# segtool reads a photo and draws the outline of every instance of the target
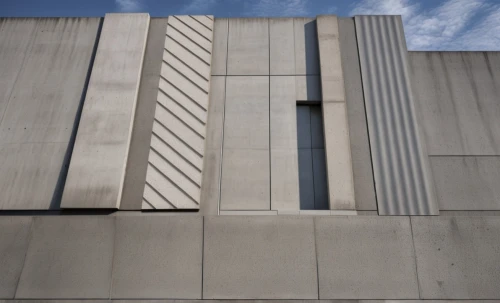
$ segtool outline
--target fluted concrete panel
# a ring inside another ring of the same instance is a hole
[[[400,16],[356,16],[355,20],[367,116],[379,215],[437,215],[439,212],[429,168],[424,141],[420,133],[410,77],[408,58],[402,23]]]
[[[142,207],[144,209],[199,209],[200,205],[203,167],[207,121],[207,112],[209,108],[209,96],[210,86],[213,32],[214,22],[209,16],[169,16],[166,30],[165,43],[161,67],[159,86],[153,125]]]
[[[118,208],[120,205],[135,113],[136,105],[150,18],[148,14],[106,14],[83,109],[61,204],[62,208]]]

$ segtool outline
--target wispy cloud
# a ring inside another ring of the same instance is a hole
[[[115,4],[116,4],[119,11],[124,12],[136,12],[142,9],[142,0],[115,0]]]
[[[186,14],[213,14],[210,10],[214,7],[213,6],[217,4],[218,0],[192,0],[181,9],[181,13]]]
[[[248,15],[261,17],[266,16],[270,17],[273,16],[301,16],[308,15],[309,12],[308,7],[310,3],[310,0],[260,0],[253,2],[245,2],[246,7]]]
[[[386,14],[391,15],[395,14],[402,15],[409,50],[489,50],[500,49],[500,5],[493,5],[486,0],[446,0],[437,7],[425,10],[414,0],[363,0],[351,9],[351,15],[370,14]]]

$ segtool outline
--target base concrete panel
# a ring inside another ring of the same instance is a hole
[[[108,298],[111,284],[111,266],[113,254],[114,218],[98,217],[35,217],[32,228],[33,232],[15,297],[28,299],[49,298]]]
[[[500,217],[422,217],[416,218],[411,218],[417,261],[419,281],[422,299],[496,299],[500,298],[500,241]]]
[[[201,299],[202,271],[203,218],[198,216],[184,217],[172,217],[167,220],[162,217],[118,217],[116,223],[115,250],[113,268],[111,298],[170,298]]]
[[[388,299],[418,299],[419,295],[410,223],[409,217],[390,218],[372,217],[355,217],[316,218],[316,231],[319,283],[319,299],[367,299],[371,298]]]
[[[318,297],[313,218],[261,217],[224,216],[224,217],[205,217],[204,268],[204,273],[203,299],[313,299]]]

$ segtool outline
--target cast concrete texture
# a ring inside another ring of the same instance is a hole
[[[439,211],[436,199],[426,151],[425,141],[420,131],[420,127],[414,100],[410,75],[408,58],[402,23],[400,16],[356,16],[355,20],[362,78],[363,84],[375,183],[379,215],[438,215]]]
[[[142,207],[142,199],[145,182],[150,142],[156,102],[161,66],[158,62],[162,61],[165,31],[167,24],[167,18],[151,18],[149,28],[148,37],[144,59],[136,111],[125,177],[122,199],[120,205],[120,210],[140,210]]]
[[[500,104],[498,100],[500,89],[500,52],[409,52],[409,56],[415,90],[415,100],[423,118],[426,122],[423,126],[429,155],[500,155]]]
[[[0,298],[14,298],[18,281],[20,276],[29,242],[30,229],[32,222],[31,217],[0,217],[0,269],[1,273],[0,278]]]
[[[235,19],[229,19],[227,75],[269,75],[270,62],[269,59],[269,20],[266,18],[239,18]]]
[[[228,41],[228,19],[224,18],[216,18],[214,21],[213,46],[212,61],[212,66],[211,70],[213,75],[227,75],[227,63]]]
[[[314,232],[313,218],[261,217],[234,217],[226,216],[224,217],[205,217],[204,264],[203,277],[204,275],[203,299],[309,299],[318,298]]]
[[[17,287],[16,298],[58,298],[62,299],[69,298],[108,298],[111,284],[111,266],[113,253],[114,219],[103,217],[34,217],[32,229],[32,235],[21,276]]]
[[[144,209],[200,209],[203,164],[196,165],[204,162],[207,114],[209,101],[210,74],[213,33],[213,20],[206,16],[169,16],[167,25],[162,59],[158,59],[157,64],[161,66],[160,78],[154,119],[153,131],[150,135],[151,141],[142,207]],[[190,150],[191,156],[187,158],[181,150]],[[197,158],[194,162],[189,158]],[[164,132],[157,131],[160,127]]]
[[[371,298],[388,299],[419,299],[419,292],[410,222],[408,217],[395,218],[365,217],[351,217],[323,218],[315,218],[319,283],[319,299],[367,299]]]
[[[100,25],[100,18],[0,18],[0,71],[0,156],[2,164],[0,168],[0,210],[26,209],[37,210],[58,209],[73,145],[73,133],[78,123],[80,108],[84,96],[86,83]]]
[[[62,208],[118,208],[120,204],[132,132],[142,67],[150,19],[148,14],[106,14],[87,92],[71,161],[61,204]]]
[[[345,104],[345,98],[344,83],[339,41],[338,21],[336,16],[318,16],[317,23],[321,77],[323,121],[324,126],[325,148],[329,203],[330,209],[337,210],[355,210],[355,200],[353,174],[351,154],[349,136],[347,110]]]
[[[489,156],[477,157],[472,156],[464,157],[432,157],[431,155],[430,159],[440,210],[500,210],[500,157]]]
[[[115,250],[113,263],[112,284],[111,298],[168,298],[201,299],[202,273],[203,218],[198,216],[190,217],[172,217],[167,220],[161,217],[122,217],[116,218]]]
[[[294,18],[273,18],[269,20],[269,43],[270,51],[269,49],[270,67],[270,75],[291,75],[295,74],[295,53]]]
[[[419,282],[422,299],[498,299],[500,295],[500,256],[500,217],[438,217],[434,218],[424,217],[414,218],[412,222],[415,249],[417,260]]]
[[[368,135],[362,83],[361,82],[361,73],[359,63],[358,48],[356,38],[355,27],[353,18],[339,18],[339,39],[343,69],[344,77],[346,100],[350,139],[355,194],[357,210],[377,210],[370,151]]]
[[[318,42],[316,20],[313,18],[294,18],[295,52],[295,75],[320,75],[319,59]]]

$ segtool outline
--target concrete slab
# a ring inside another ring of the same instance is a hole
[[[246,76],[244,77],[227,77],[226,88],[226,96],[224,134],[224,148],[236,148],[241,149],[248,148],[269,150],[269,77],[265,76]]]
[[[319,210],[328,210],[329,208],[327,176],[326,166],[325,151],[324,149],[312,149],[312,162],[313,170],[314,192],[314,209]]]
[[[270,143],[271,149],[297,149],[297,107],[294,88],[295,88],[295,81],[294,77],[284,76],[274,76],[270,78],[270,117]]]
[[[310,299],[318,297],[315,249],[314,238],[314,228],[312,218],[282,217],[205,217],[204,276],[203,299]]]
[[[236,18],[229,20],[228,53],[227,72],[228,75],[269,75],[269,22],[267,18]]]
[[[150,19],[148,14],[107,14],[104,23],[83,109],[61,204],[62,208],[116,208],[120,205],[126,166],[129,150],[141,73]]]
[[[271,149],[271,210],[300,210],[300,186],[299,163],[298,164],[300,150],[294,149]]]
[[[355,196],[356,198],[356,209],[361,210],[377,210],[377,206],[374,185],[371,159],[367,125],[363,91],[359,61],[358,48],[356,38],[355,27],[353,18],[339,18],[339,37],[342,63],[345,67],[344,72],[346,100],[350,139]]]
[[[294,18],[270,18],[269,21],[270,63],[270,75],[295,75],[295,59],[294,22]]]
[[[189,217],[172,217],[167,220],[161,217],[118,217],[116,223],[115,250],[113,266],[111,298],[168,298],[201,299],[202,271],[203,218],[198,216]]]
[[[313,164],[312,155],[312,149],[298,149],[298,160],[299,182],[299,189],[300,209],[307,210],[313,210],[315,205],[314,182]]]
[[[316,149],[324,149],[324,141],[325,141],[323,128],[323,124],[322,110],[321,106],[310,106],[311,124],[311,148]]]
[[[32,228],[33,232],[15,297],[28,299],[47,298],[108,298],[111,284],[111,267],[113,252],[114,218],[81,216],[83,217],[35,217]]]
[[[430,157],[431,169],[433,174],[440,210],[500,210],[500,189],[498,185],[500,182],[500,157],[489,156],[481,157],[467,156],[469,157]]]
[[[18,282],[20,277],[29,243],[30,229],[32,222],[32,217],[0,217],[0,266],[2,274],[0,276],[0,298],[14,298]]]
[[[410,223],[409,218],[405,217],[368,217],[351,216],[347,217],[323,218],[315,218],[319,277],[319,299],[366,299],[370,298],[391,299],[417,299],[419,295]]]
[[[224,18],[216,18],[214,22],[213,44],[212,61],[212,65],[211,69],[212,71],[212,75],[227,75],[227,69],[228,35],[228,19]]]
[[[249,149],[231,149],[225,148],[223,155],[222,175],[221,184],[221,193],[220,210],[270,210],[270,157],[269,150]]]
[[[412,217],[411,221],[412,225],[421,295],[422,299],[498,299],[500,295],[500,264],[499,260],[500,242],[500,217]]]
[[[312,18],[294,18],[295,52],[295,75],[320,75],[318,41],[316,20]]]
[[[297,147],[300,149],[312,149],[311,130],[311,107],[306,105],[296,105],[297,131]]]
[[[296,101],[314,101],[319,102],[322,100],[321,93],[321,80],[320,76],[314,75],[310,75],[306,76],[295,76],[296,84],[295,82],[296,96]]]

